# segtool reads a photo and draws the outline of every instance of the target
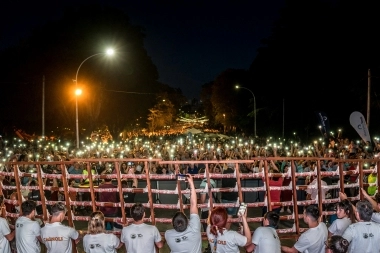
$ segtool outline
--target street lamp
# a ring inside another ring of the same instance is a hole
[[[223,112],[224,122],[224,135],[226,132],[226,126],[225,115]]]
[[[239,88],[248,90],[252,95],[254,100],[254,134],[255,138],[257,136],[256,133],[256,101],[254,93],[249,89],[248,88],[237,85],[236,86],[235,85],[236,89],[240,89]]]
[[[80,69],[84,62],[85,62],[89,59],[95,56],[104,54],[108,55],[112,55],[114,54],[114,50],[112,49],[107,49],[106,52],[98,53],[92,55],[88,57],[84,60],[82,61],[77,70],[74,82],[75,82],[76,86],[75,97],[76,101],[76,145],[78,150],[79,148],[79,129],[78,110],[78,96],[81,95],[82,91],[83,90],[78,89],[78,81],[77,83],[78,78],[78,74]]]

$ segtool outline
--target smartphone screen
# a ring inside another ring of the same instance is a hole
[[[184,174],[177,174],[177,180],[184,181],[186,180],[186,175]]]

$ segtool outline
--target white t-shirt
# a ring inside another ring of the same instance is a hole
[[[97,234],[86,234],[83,238],[83,247],[85,252],[88,253],[117,253],[116,247],[118,247],[120,243],[120,242],[119,238],[115,235],[110,233],[101,233]]]
[[[178,232],[173,229],[167,230],[165,233],[165,239],[172,253],[188,252],[189,253],[201,253],[202,251],[201,227],[200,219],[198,214],[190,214],[190,218],[187,229],[182,232]]]
[[[256,245],[254,253],[269,253],[267,252],[276,253],[281,253],[281,244],[277,233],[275,229],[271,227],[258,227],[254,232],[252,240],[252,243]]]
[[[309,228],[306,232],[302,233],[300,237],[296,243],[295,242],[294,246],[299,252],[312,253],[324,253],[325,251],[325,246],[324,242],[327,240],[328,236],[328,231],[326,226],[324,222],[320,222],[318,226],[314,228]]]
[[[155,226],[142,223],[143,224],[132,224],[122,229],[121,237],[121,241],[125,244],[126,251],[129,253],[138,253],[142,252],[151,253],[156,253],[155,244],[161,241],[161,236],[158,230]]]
[[[225,230],[223,231],[223,235],[218,232],[218,235],[216,239],[215,235],[210,233],[210,226],[209,224],[206,230],[207,236],[212,253],[239,253],[240,251],[239,246],[241,247],[245,246],[247,242],[247,238],[244,236],[236,232],[237,231]],[[215,240],[217,240],[216,247],[216,252],[214,249],[215,244]]]
[[[39,223],[28,218],[24,216],[20,216],[16,221],[15,227],[16,235],[15,233],[16,241],[17,253],[40,253],[41,249],[40,247],[40,243],[37,238],[40,234],[40,227]]]
[[[380,213],[375,213],[375,212],[372,214],[371,221],[378,223],[380,223]]]
[[[316,186],[318,188],[314,188],[308,189],[305,191],[309,194],[311,194],[311,199],[314,200],[315,200],[319,192],[317,181],[317,179],[315,179],[308,185],[312,186]],[[327,186],[327,183],[325,181],[321,180],[322,192],[322,199],[325,199],[325,196],[328,191],[328,189],[327,188],[323,188],[323,186]]]
[[[8,223],[4,218],[0,217],[0,252],[5,253],[11,253],[9,242],[5,236],[11,233]]]
[[[55,222],[46,224],[41,230],[41,237],[43,242],[46,246],[48,253],[53,253],[57,252],[66,253],[72,253],[72,239],[76,240],[78,238],[79,234],[75,229],[61,224],[60,222]]]
[[[343,218],[334,220],[334,221],[330,226],[328,229],[333,235],[339,235],[341,236],[349,225],[352,223],[350,219],[346,217]]]
[[[371,253],[380,252],[380,224],[372,222],[356,222],[358,223],[351,224],[345,231],[342,236],[345,239],[350,242],[348,253],[352,253],[356,252],[365,253]]]

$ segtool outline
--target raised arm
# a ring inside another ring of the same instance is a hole
[[[245,247],[249,246],[252,242],[252,238],[251,233],[249,226],[247,222],[247,211],[245,211],[245,213],[241,216],[242,220],[244,235],[247,239],[246,245],[243,247]]]
[[[362,187],[361,190],[361,191],[363,195],[365,198],[366,199],[370,202],[374,210],[378,212],[380,211],[380,208],[378,207],[378,203],[369,195],[368,194]]]
[[[191,174],[187,174],[187,181],[188,181],[191,193],[190,194],[190,214],[198,214],[197,199],[197,195],[196,193],[194,184],[192,175]]]

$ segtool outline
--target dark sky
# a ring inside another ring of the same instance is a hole
[[[261,40],[269,35],[274,21],[278,18],[280,9],[286,0],[256,1],[147,1],[143,0],[139,1],[112,0],[104,1],[97,0],[87,1],[15,1],[1,2],[0,9],[0,49],[4,49],[16,42],[21,38],[29,35],[32,29],[49,21],[60,19],[66,6],[77,6],[95,2],[120,8],[130,17],[132,24],[140,25],[146,28],[145,47],[153,62],[157,66],[160,77],[158,80],[173,87],[180,87],[187,98],[199,97],[202,84],[214,80],[216,76],[227,68],[248,69],[256,54]]]

